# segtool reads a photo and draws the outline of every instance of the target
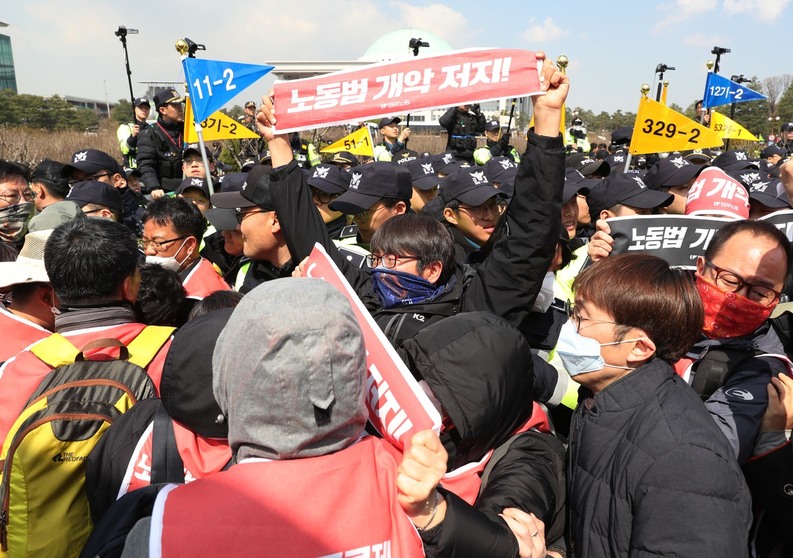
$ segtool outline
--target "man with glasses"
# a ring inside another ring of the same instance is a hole
[[[119,163],[110,155],[102,151],[94,149],[85,149],[75,152],[72,156],[70,164],[65,165],[61,172],[63,177],[67,179],[71,185],[81,182],[88,182],[95,181],[104,183],[117,190],[121,198],[121,221],[138,236],[142,228],[140,221],[142,214],[139,198],[128,186],[126,173]]]
[[[143,217],[143,235],[139,241],[140,248],[146,253],[146,264],[158,264],[179,274],[188,297],[194,299],[200,299],[218,290],[229,290],[230,288],[209,260],[202,258],[199,253],[199,244],[206,227],[204,216],[196,206],[184,199],[166,197],[152,202],[148,205]]]
[[[357,233],[358,245],[368,250],[373,235],[390,218],[405,213],[410,209],[413,192],[410,172],[401,166],[379,161],[357,167],[351,171],[351,178],[348,191],[329,204],[330,209],[349,215],[353,215],[353,220],[358,229]]]
[[[158,116],[156,122],[143,130],[139,135],[137,163],[141,173],[141,179],[144,193],[151,193],[153,198],[161,197],[166,192],[173,191],[179,184],[182,178],[182,169],[183,127],[184,113],[183,100],[175,89],[162,89],[155,94],[154,101]]]
[[[489,182],[482,167],[461,167],[445,178],[440,195],[444,204],[443,217],[449,225],[457,246],[466,254],[476,251],[489,240],[507,206],[506,195]]]
[[[696,283],[705,311],[703,337],[675,367],[702,398],[711,414],[731,444],[739,463],[744,465],[751,456],[768,402],[768,387],[771,377],[793,370],[793,366],[784,356],[785,350],[769,318],[779,302],[784,285],[792,270],[791,244],[783,233],[769,222],[742,220],[728,223],[715,234],[704,255],[697,259]]]
[[[0,241],[21,245],[24,236],[27,229],[27,225],[33,213],[35,194],[29,185],[30,173],[28,168],[20,164],[0,159]]]

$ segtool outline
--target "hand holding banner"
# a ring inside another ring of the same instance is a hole
[[[190,96],[193,102],[196,122],[200,122],[204,120],[253,83],[271,71],[275,67],[266,65],[257,65],[191,58],[186,58],[182,61]]]
[[[652,153],[690,150],[721,146],[723,142],[715,132],[654,100],[644,95],[640,101],[629,151],[632,155]]]
[[[519,97],[541,94],[537,60],[534,52],[512,49],[484,49],[459,51],[437,56],[413,58],[407,61],[373,64],[362,69],[341,71],[317,77],[275,83],[274,95],[278,108],[278,133],[285,133],[322,126],[327,126],[420,110],[466,104],[510,97]]]
[[[344,294],[350,302],[364,336],[367,353],[367,375],[365,399],[371,422],[382,436],[399,449],[407,447],[413,434],[425,429],[433,429],[436,433],[440,431],[441,419],[440,415],[397,354],[349,284],[320,244],[316,244],[306,264],[306,276],[326,280]]]

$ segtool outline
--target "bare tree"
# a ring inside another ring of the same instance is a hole
[[[761,90],[768,98],[769,114],[774,115],[776,114],[776,105],[780,98],[793,82],[793,74],[784,74],[780,76],[774,76],[763,79],[761,83],[762,85]]]

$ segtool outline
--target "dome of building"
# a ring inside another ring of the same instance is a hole
[[[359,60],[372,62],[391,61],[406,59],[413,56],[413,52],[409,47],[410,40],[414,38],[427,42],[431,46],[420,48],[419,55],[436,55],[451,51],[454,49],[443,39],[429,31],[412,28],[404,28],[386,34],[374,41]]]

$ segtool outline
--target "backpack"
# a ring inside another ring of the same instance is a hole
[[[89,506],[85,491],[85,462],[91,450],[111,423],[140,400],[156,396],[155,387],[144,369],[171,335],[173,328],[151,326],[146,328],[127,346],[115,339],[96,339],[79,350],[66,338],[56,333],[31,347],[31,352],[54,369],[44,377],[8,433],[0,454],[2,473],[0,480],[0,556],[16,556],[71,557],[79,554],[92,529]],[[118,358],[113,360],[90,360],[84,355],[88,350],[118,347]]]

